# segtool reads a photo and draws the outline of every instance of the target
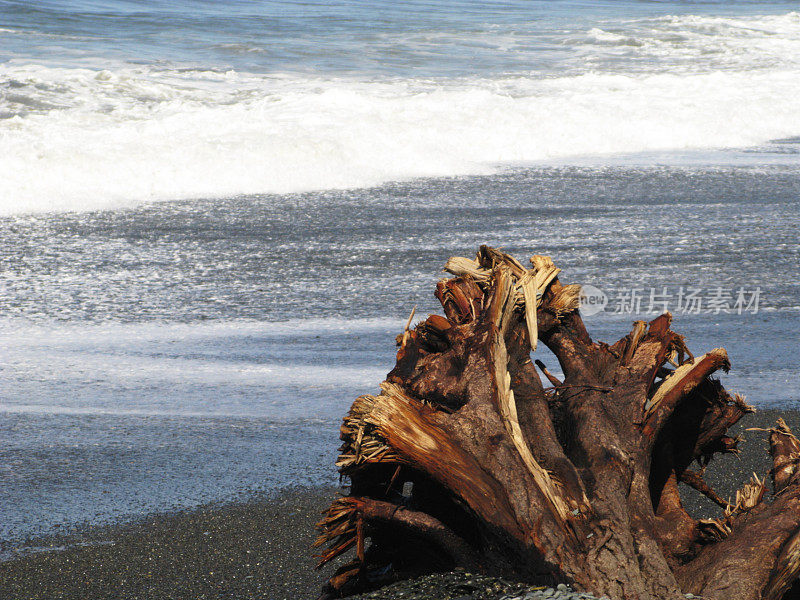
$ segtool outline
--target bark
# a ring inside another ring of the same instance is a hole
[[[681,336],[671,330],[671,315],[660,315],[650,322],[637,321],[628,335],[611,345],[591,340],[578,311],[580,287],[559,282],[559,270],[548,257],[533,256],[530,269],[505,253],[483,245],[474,259],[450,258],[445,268],[454,277],[438,282],[435,293],[446,316],[432,315],[398,337],[397,363],[381,386],[381,393],[356,399],[341,427],[343,444],[337,466],[351,484],[350,495],[335,501],[320,524],[321,565],[352,550],[355,558],[338,570],[324,592],[329,597],[343,596],[416,574],[459,566],[540,583],[566,582],[579,590],[622,599],[678,599],[686,592],[717,599],[781,599],[791,590],[800,570],[800,444],[782,420],[770,432],[773,492],[767,495],[765,481],[754,477],[729,505],[704,481],[701,473],[716,454],[736,452],[737,439],[726,435],[729,428],[752,410],[739,395],[730,395],[713,375],[730,367],[726,351],[720,347],[694,358]],[[694,520],[682,507],[679,481],[692,486],[721,506],[719,519]],[[565,376],[561,382],[536,360],[549,385],[545,389],[530,354],[542,342],[556,355]]]

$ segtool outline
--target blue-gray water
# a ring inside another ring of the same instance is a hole
[[[373,391],[393,362],[395,337],[415,304],[420,315],[437,310],[431,293],[447,256],[471,254],[480,243],[496,244],[521,257],[549,253],[564,270],[563,280],[598,286],[613,299],[630,288],[648,290],[761,290],[758,312],[685,314],[674,308],[676,326],[696,353],[724,345],[734,365],[725,383],[757,406],[800,408],[796,343],[800,319],[800,17],[793,2],[461,2],[429,3],[293,2],[0,2],[0,522],[0,541],[94,521],[229,499],[293,483],[333,482],[338,420],[356,395]],[[604,312],[586,319],[597,339],[616,340],[642,314]]]

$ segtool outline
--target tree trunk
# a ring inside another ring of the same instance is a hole
[[[724,348],[693,358],[666,313],[647,323],[638,320],[629,334],[612,345],[591,340],[578,311],[580,286],[560,284],[557,269],[548,257],[533,256],[530,270],[505,253],[483,246],[475,259],[451,258],[444,269],[455,277],[439,282],[435,291],[446,316],[433,315],[398,337],[397,363],[377,394],[356,399],[341,428],[340,473],[351,480],[350,494],[333,502],[320,525],[321,565],[353,548],[355,557],[332,577],[325,593],[330,597],[343,596],[397,579],[457,566],[540,583],[566,582],[575,589],[616,599],[681,598],[683,592],[727,600],[782,599],[797,579],[800,567],[800,444],[782,421],[769,433],[774,464],[772,499],[766,499],[765,483],[756,477],[737,494],[736,506],[726,504],[703,480],[702,471],[716,453],[736,452],[737,440],[725,435],[728,429],[752,409],[738,396],[728,394],[713,374],[730,366]],[[678,484],[682,480],[724,507],[718,519],[695,520],[682,507]],[[537,361],[550,386],[545,388],[529,355],[543,342],[559,360],[565,379],[560,382]]]

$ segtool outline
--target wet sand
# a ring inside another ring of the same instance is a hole
[[[13,547],[19,556],[0,563],[0,598],[12,600],[101,599],[173,600],[214,598],[291,600],[316,597],[328,571],[316,572],[310,546],[315,537],[314,524],[337,492],[331,487],[289,489],[273,497],[225,506],[214,506],[173,514],[151,516],[136,523],[92,528],[69,535],[27,541]],[[749,427],[769,427],[781,413],[795,432],[800,431],[800,413],[764,410],[752,415],[731,431],[745,435],[741,455],[718,458],[709,468],[706,479],[724,497],[729,497],[753,472],[764,475],[769,469],[765,431],[743,431]],[[688,508],[697,516],[715,516],[720,510],[690,488],[683,495]]]

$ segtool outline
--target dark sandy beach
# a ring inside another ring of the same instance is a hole
[[[314,524],[336,493],[333,488],[299,488],[282,492],[273,498],[220,507],[211,507],[170,515],[151,516],[137,523],[111,527],[90,528],[76,535],[30,541],[24,547],[34,546],[42,551],[0,563],[0,596],[3,600],[106,599],[177,599],[228,598],[286,600],[317,597],[324,575],[314,570],[311,545],[315,537]]]
[[[337,492],[333,487],[289,489],[273,497],[224,506],[213,506],[170,515],[154,515],[135,523],[106,527],[91,527],[69,535],[22,542],[7,549],[18,553],[18,557],[0,563],[0,596],[3,600],[108,599],[186,599],[213,598],[289,600],[316,597],[326,573],[313,570],[314,562],[310,546],[315,537],[314,526],[320,514]],[[741,455],[718,458],[709,468],[707,479],[723,497],[728,497],[754,472],[763,476],[769,469],[765,431],[744,431],[753,427],[769,427],[781,413],[795,431],[800,431],[800,412],[780,412],[765,410],[750,416],[732,431],[745,435]],[[717,508],[691,489],[686,489],[686,505],[698,516],[718,515]],[[442,592],[436,599],[452,597],[450,593]]]

